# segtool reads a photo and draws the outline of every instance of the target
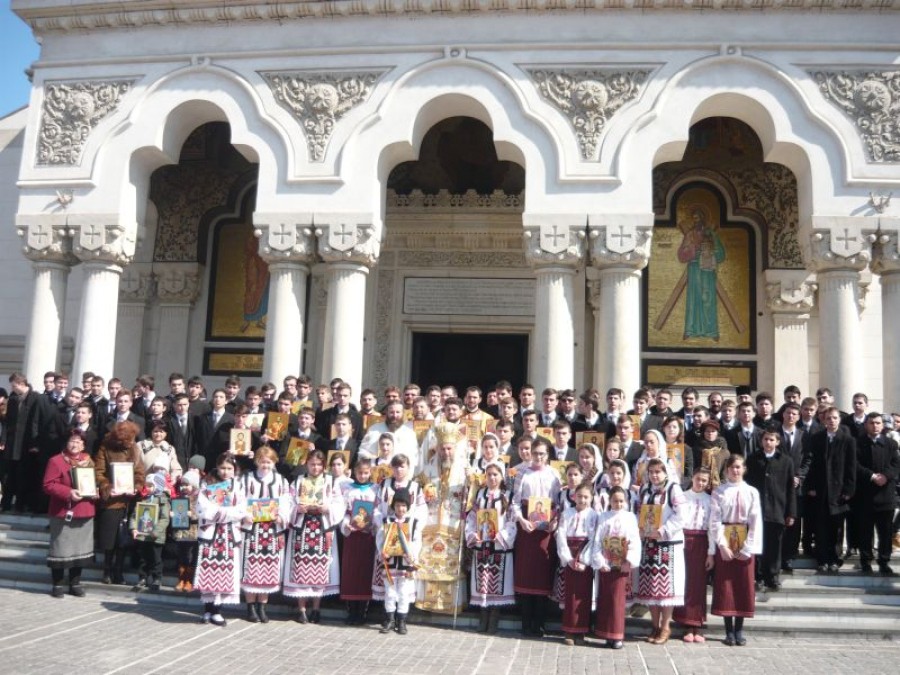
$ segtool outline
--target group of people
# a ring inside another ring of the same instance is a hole
[[[525,635],[543,635],[549,600],[560,606],[566,643],[575,644],[591,631],[613,648],[621,648],[629,605],[649,606],[652,644],[668,641],[673,620],[683,626],[685,642],[704,642],[707,581],[713,584],[712,614],[724,617],[727,645],[744,645],[743,619],[753,616],[756,591],[776,592],[800,551],[815,556],[819,574],[839,573],[847,548],[859,551],[860,572],[889,575],[900,455],[894,432],[879,413],[867,412],[864,394],[853,396],[854,414],[841,414],[826,388],[807,400],[791,387],[778,411],[770,395],[738,388],[734,402],[713,391],[704,407],[692,387],[681,392],[683,408],[674,412],[669,390],[635,392],[628,410],[622,390],[571,392],[522,386],[516,399],[509,384],[501,381],[484,401],[478,387],[468,387],[461,399],[453,387],[389,387],[380,405],[374,391],[364,390],[354,406],[350,386],[337,379],[311,399],[312,384],[306,376],[286,378],[277,398],[272,385],[247,388],[242,401],[237,377],[206,399],[201,381],[172,374],[168,397],[156,396],[150,376],[139,377],[134,391],[110,390],[115,406],[102,396],[102,380],[90,374],[91,394],[71,407],[72,391],[48,393],[37,403],[23,376],[14,373],[4,429],[4,508],[36,508],[22,457],[42,466],[25,443],[18,456],[7,454],[21,436],[19,425],[55,406],[58,452],[44,459],[41,491],[50,501],[52,595],[70,594],[84,595],[80,572],[98,550],[104,553],[104,583],[122,583],[129,552],[139,553],[137,590],[161,588],[163,551],[168,540],[178,556],[178,591],[200,591],[206,622],[225,626],[221,606],[246,601],[247,620],[266,623],[268,598],[275,592],[297,600],[296,620],[317,623],[322,597],[338,596],[348,604],[347,624],[365,623],[371,601],[384,602],[383,632],[406,633],[410,605],[434,612],[456,612],[467,603],[480,609],[479,631],[496,632],[501,607],[517,605]],[[97,496],[81,495],[83,470],[93,470]]]

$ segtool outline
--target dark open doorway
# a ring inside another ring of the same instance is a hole
[[[522,334],[413,333],[411,380],[424,388],[433,384],[441,386],[454,385],[462,396],[467,386],[475,385],[486,391],[493,388],[497,381],[506,379],[511,382],[515,392],[526,382],[528,355],[528,335]]]

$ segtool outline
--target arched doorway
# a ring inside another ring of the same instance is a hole
[[[756,389],[758,382],[772,382],[772,330],[770,317],[760,310],[765,294],[764,272],[768,269],[802,269],[803,263],[797,238],[799,224],[796,176],[785,166],[764,161],[761,143],[752,128],[736,118],[715,117],[702,120],[692,126],[688,146],[681,161],[659,164],[653,172],[655,225],[652,252],[643,280],[642,381],[654,387],[696,387],[708,390],[746,385]]]
[[[525,172],[519,164],[499,160],[490,128],[472,117],[451,117],[436,124],[423,137],[418,160],[401,163],[391,171],[386,187],[385,235],[378,267],[373,271],[375,300],[374,337],[371,347],[371,371],[365,379],[378,388],[397,382],[414,381],[424,386],[429,384],[492,387],[498,379],[508,379],[518,386],[526,381],[530,332],[533,328],[533,276],[525,263],[522,242]]]

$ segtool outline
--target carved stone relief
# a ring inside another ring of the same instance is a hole
[[[161,303],[169,304],[190,305],[196,300],[200,293],[200,266],[196,264],[186,264],[182,263],[170,264],[157,264],[154,267],[155,276],[157,285],[157,294]]]
[[[71,265],[77,261],[72,252],[72,239],[65,225],[54,225],[46,221],[37,220],[26,225],[20,225],[17,229],[18,235],[24,239],[23,254],[35,263],[40,261],[63,263]]]
[[[575,132],[582,158],[587,161],[598,161],[600,137],[610,118],[623,106],[638,96],[651,71],[639,69],[619,71],[615,70],[535,69],[528,71],[541,95],[567,117]]]
[[[480,210],[503,211],[518,213],[523,212],[525,196],[524,192],[517,194],[509,194],[501,190],[496,190],[489,194],[480,194],[473,190],[468,190],[462,194],[455,194],[443,189],[436,194],[426,194],[417,189],[412,190],[409,194],[399,195],[393,190],[387,189],[386,206],[388,212],[409,212],[419,210],[426,210],[432,212],[439,210],[459,211],[464,210]]]
[[[376,293],[376,305],[377,309],[375,321],[375,342],[372,378],[373,384],[377,391],[381,391],[388,386],[388,369],[390,354],[392,349],[391,334],[392,321],[393,317],[394,283],[397,274],[394,270],[378,269],[378,283]]]
[[[322,163],[336,123],[349,111],[367,99],[379,78],[385,70],[356,72],[260,72],[278,103],[300,122],[305,131],[310,161]]]
[[[45,84],[36,162],[37,166],[74,166],[79,164],[84,146],[92,130],[107,116],[117,108],[123,96],[129,92],[135,80],[58,82]]]
[[[523,251],[514,252],[480,251],[398,251],[397,265],[407,267],[473,267],[496,268],[521,268],[526,266],[525,255]]]
[[[900,70],[888,71],[825,71],[809,70],[809,74],[815,79],[823,96],[853,121],[865,148],[869,163],[889,163],[900,162],[900,96]]]

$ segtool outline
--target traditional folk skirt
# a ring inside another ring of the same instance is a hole
[[[253,528],[245,536],[243,546],[243,558],[241,586],[244,592],[269,594],[280,591],[284,556],[284,535],[278,531],[276,522],[261,522],[254,524]]]
[[[631,572],[612,571],[606,572],[600,572],[598,581],[597,608],[594,633],[597,637],[608,640],[624,640],[626,613],[626,593],[630,584]]]
[[[737,560],[725,561],[717,550],[714,571],[713,597],[711,611],[712,615],[727,617],[754,617],[755,608],[754,569],[754,555],[746,560]]]
[[[54,569],[67,569],[74,566],[81,567],[92,561],[94,552],[94,518],[75,518],[67,523],[64,518],[50,517],[50,543],[47,558],[47,566]]]
[[[353,531],[344,539],[343,550],[341,556],[340,599],[347,601],[367,601],[372,599],[373,582],[372,563],[375,559],[375,538],[371,533],[360,531]]]
[[[339,593],[339,578],[340,566],[337,549],[332,532],[325,529],[321,515],[315,514],[306,514],[300,527],[292,527],[290,531],[283,594],[289,597],[311,598],[333,595]]]
[[[470,585],[471,589],[470,603],[475,606],[482,607],[495,607],[515,604],[513,585],[513,560],[512,551],[506,550],[497,550],[489,545],[482,548],[472,550]]]
[[[561,598],[563,605],[562,628],[565,633],[582,634],[589,632],[591,610],[594,594],[594,571],[591,567],[579,572],[567,565],[562,570],[562,594]],[[589,540],[582,537],[568,537],[567,542],[570,554],[576,560]]]
[[[195,573],[194,589],[200,592],[204,602],[213,602],[217,604],[238,604],[240,600],[240,547],[234,536],[232,525],[225,522],[214,527],[212,540],[199,540],[198,562]]]
[[[683,604],[684,586],[684,569],[683,546],[681,541],[674,542],[651,540],[644,540],[643,545],[641,562],[639,567],[637,588],[633,598],[634,602],[652,606],[679,606]]]
[[[531,532],[526,531],[519,526],[515,542],[514,556],[515,562],[514,591],[521,594],[546,596],[550,595],[553,588],[554,573],[557,567],[557,556],[555,550],[553,534],[546,530],[535,530]]]
[[[684,558],[685,562],[685,582],[684,605],[676,608],[673,615],[674,620],[683,625],[693,627],[701,627],[706,623],[707,605],[706,583],[707,573],[705,567],[708,550],[708,535],[706,531],[691,531],[685,530]]]

